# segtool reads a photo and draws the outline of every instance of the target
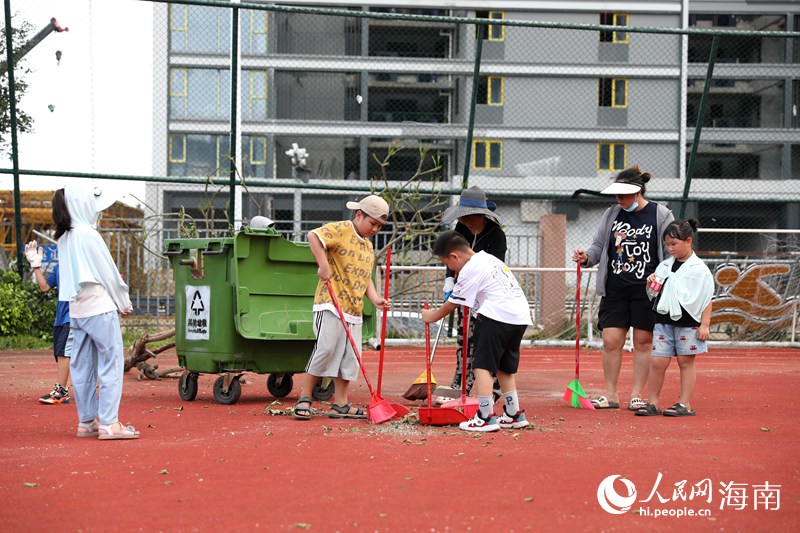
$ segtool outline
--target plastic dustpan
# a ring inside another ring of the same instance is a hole
[[[425,322],[426,357],[427,387],[427,407],[421,407],[418,411],[418,416],[420,424],[427,425],[456,425],[469,420],[467,416],[457,409],[443,407],[437,408],[432,407],[431,381],[430,340],[430,331],[429,324]],[[428,308],[428,304],[426,301],[423,307]]]

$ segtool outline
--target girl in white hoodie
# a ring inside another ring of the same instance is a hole
[[[119,318],[126,316],[132,312],[128,286],[124,283],[104,241],[95,228],[101,211],[114,203],[108,191],[88,187],[71,185],[57,191],[53,198],[53,218],[57,226],[56,234],[60,267],[59,300],[68,301],[71,321],[70,329],[74,336],[70,369],[79,420],[77,437],[97,437],[102,440],[133,439],[140,437],[138,431],[119,422],[118,413],[122,390],[124,359]]]
[[[706,353],[712,309],[711,302],[714,290],[713,276],[703,261],[694,254],[692,247],[694,233],[697,229],[697,221],[693,219],[672,221],[667,227],[663,235],[667,251],[673,256],[660,263],[655,272],[648,277],[648,285],[658,278],[665,280],[654,302],[655,326],[653,333],[653,347],[649,377],[649,402],[634,413],[640,416],[650,416],[662,414],[658,407],[666,370],[672,358],[676,357],[680,368],[681,384],[679,401],[663,411],[664,416],[678,417],[695,415],[695,411],[691,409],[691,399],[694,392],[696,379],[695,358],[697,354]]]

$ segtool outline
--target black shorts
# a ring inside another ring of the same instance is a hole
[[[69,356],[65,354],[66,346],[70,330],[70,324],[68,323],[58,326],[54,326],[53,334],[54,340],[54,356],[57,363],[58,361],[58,357],[63,356]]]
[[[602,297],[599,307],[598,329],[611,328],[622,328],[627,329],[631,327],[641,330],[652,332],[654,328],[655,318],[652,308],[652,303],[647,296],[644,287],[640,293],[619,292]]]
[[[520,353],[520,343],[528,326],[502,323],[479,314],[475,320],[473,339],[475,353],[473,367],[488,370],[495,376],[498,370],[510,374],[515,374],[518,369]]]

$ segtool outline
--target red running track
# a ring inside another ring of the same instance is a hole
[[[299,396],[299,386],[279,404],[272,405],[262,375],[248,374],[240,403],[228,407],[215,402],[210,388],[215,376],[201,376],[199,397],[193,402],[181,401],[175,379],[138,381],[135,370],[126,375],[120,418],[137,426],[143,436],[137,441],[102,441],[76,438],[75,405],[45,406],[35,400],[51,387],[57,368],[48,352],[0,353],[0,407],[5,415],[0,430],[0,522],[4,531],[216,531],[222,528],[235,531],[668,531],[800,531],[800,462],[797,458],[799,350],[719,351],[699,358],[695,418],[637,417],[625,409],[596,411],[572,409],[560,398],[574,371],[574,349],[526,349],[518,379],[520,397],[532,427],[483,435],[394,421],[376,427],[363,421],[333,420],[321,415],[303,423],[281,413]],[[390,401],[417,407],[400,396],[425,368],[422,348],[387,348],[382,395]],[[600,351],[582,352],[581,383],[591,395],[602,388]],[[629,511],[613,515],[601,507],[597,488],[613,475],[609,495],[632,496]],[[441,348],[433,373],[443,383],[450,380],[454,364],[454,347]],[[670,403],[678,398],[678,365],[672,363],[662,397]],[[626,354],[620,388],[625,403],[631,376],[630,354]],[[370,399],[362,378],[354,385],[352,399],[363,405]],[[366,352],[365,357],[374,384],[378,353]],[[170,352],[158,359],[163,368],[177,363]],[[696,493],[710,484],[705,496]]]

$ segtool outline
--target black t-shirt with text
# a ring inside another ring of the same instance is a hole
[[[609,270],[606,285],[606,292],[624,292],[628,293],[643,292],[648,275],[654,272],[659,262],[658,250],[659,240],[657,221],[657,206],[655,202],[648,202],[646,206],[638,211],[628,212],[621,209],[611,227],[608,250],[609,260],[608,266]]]

